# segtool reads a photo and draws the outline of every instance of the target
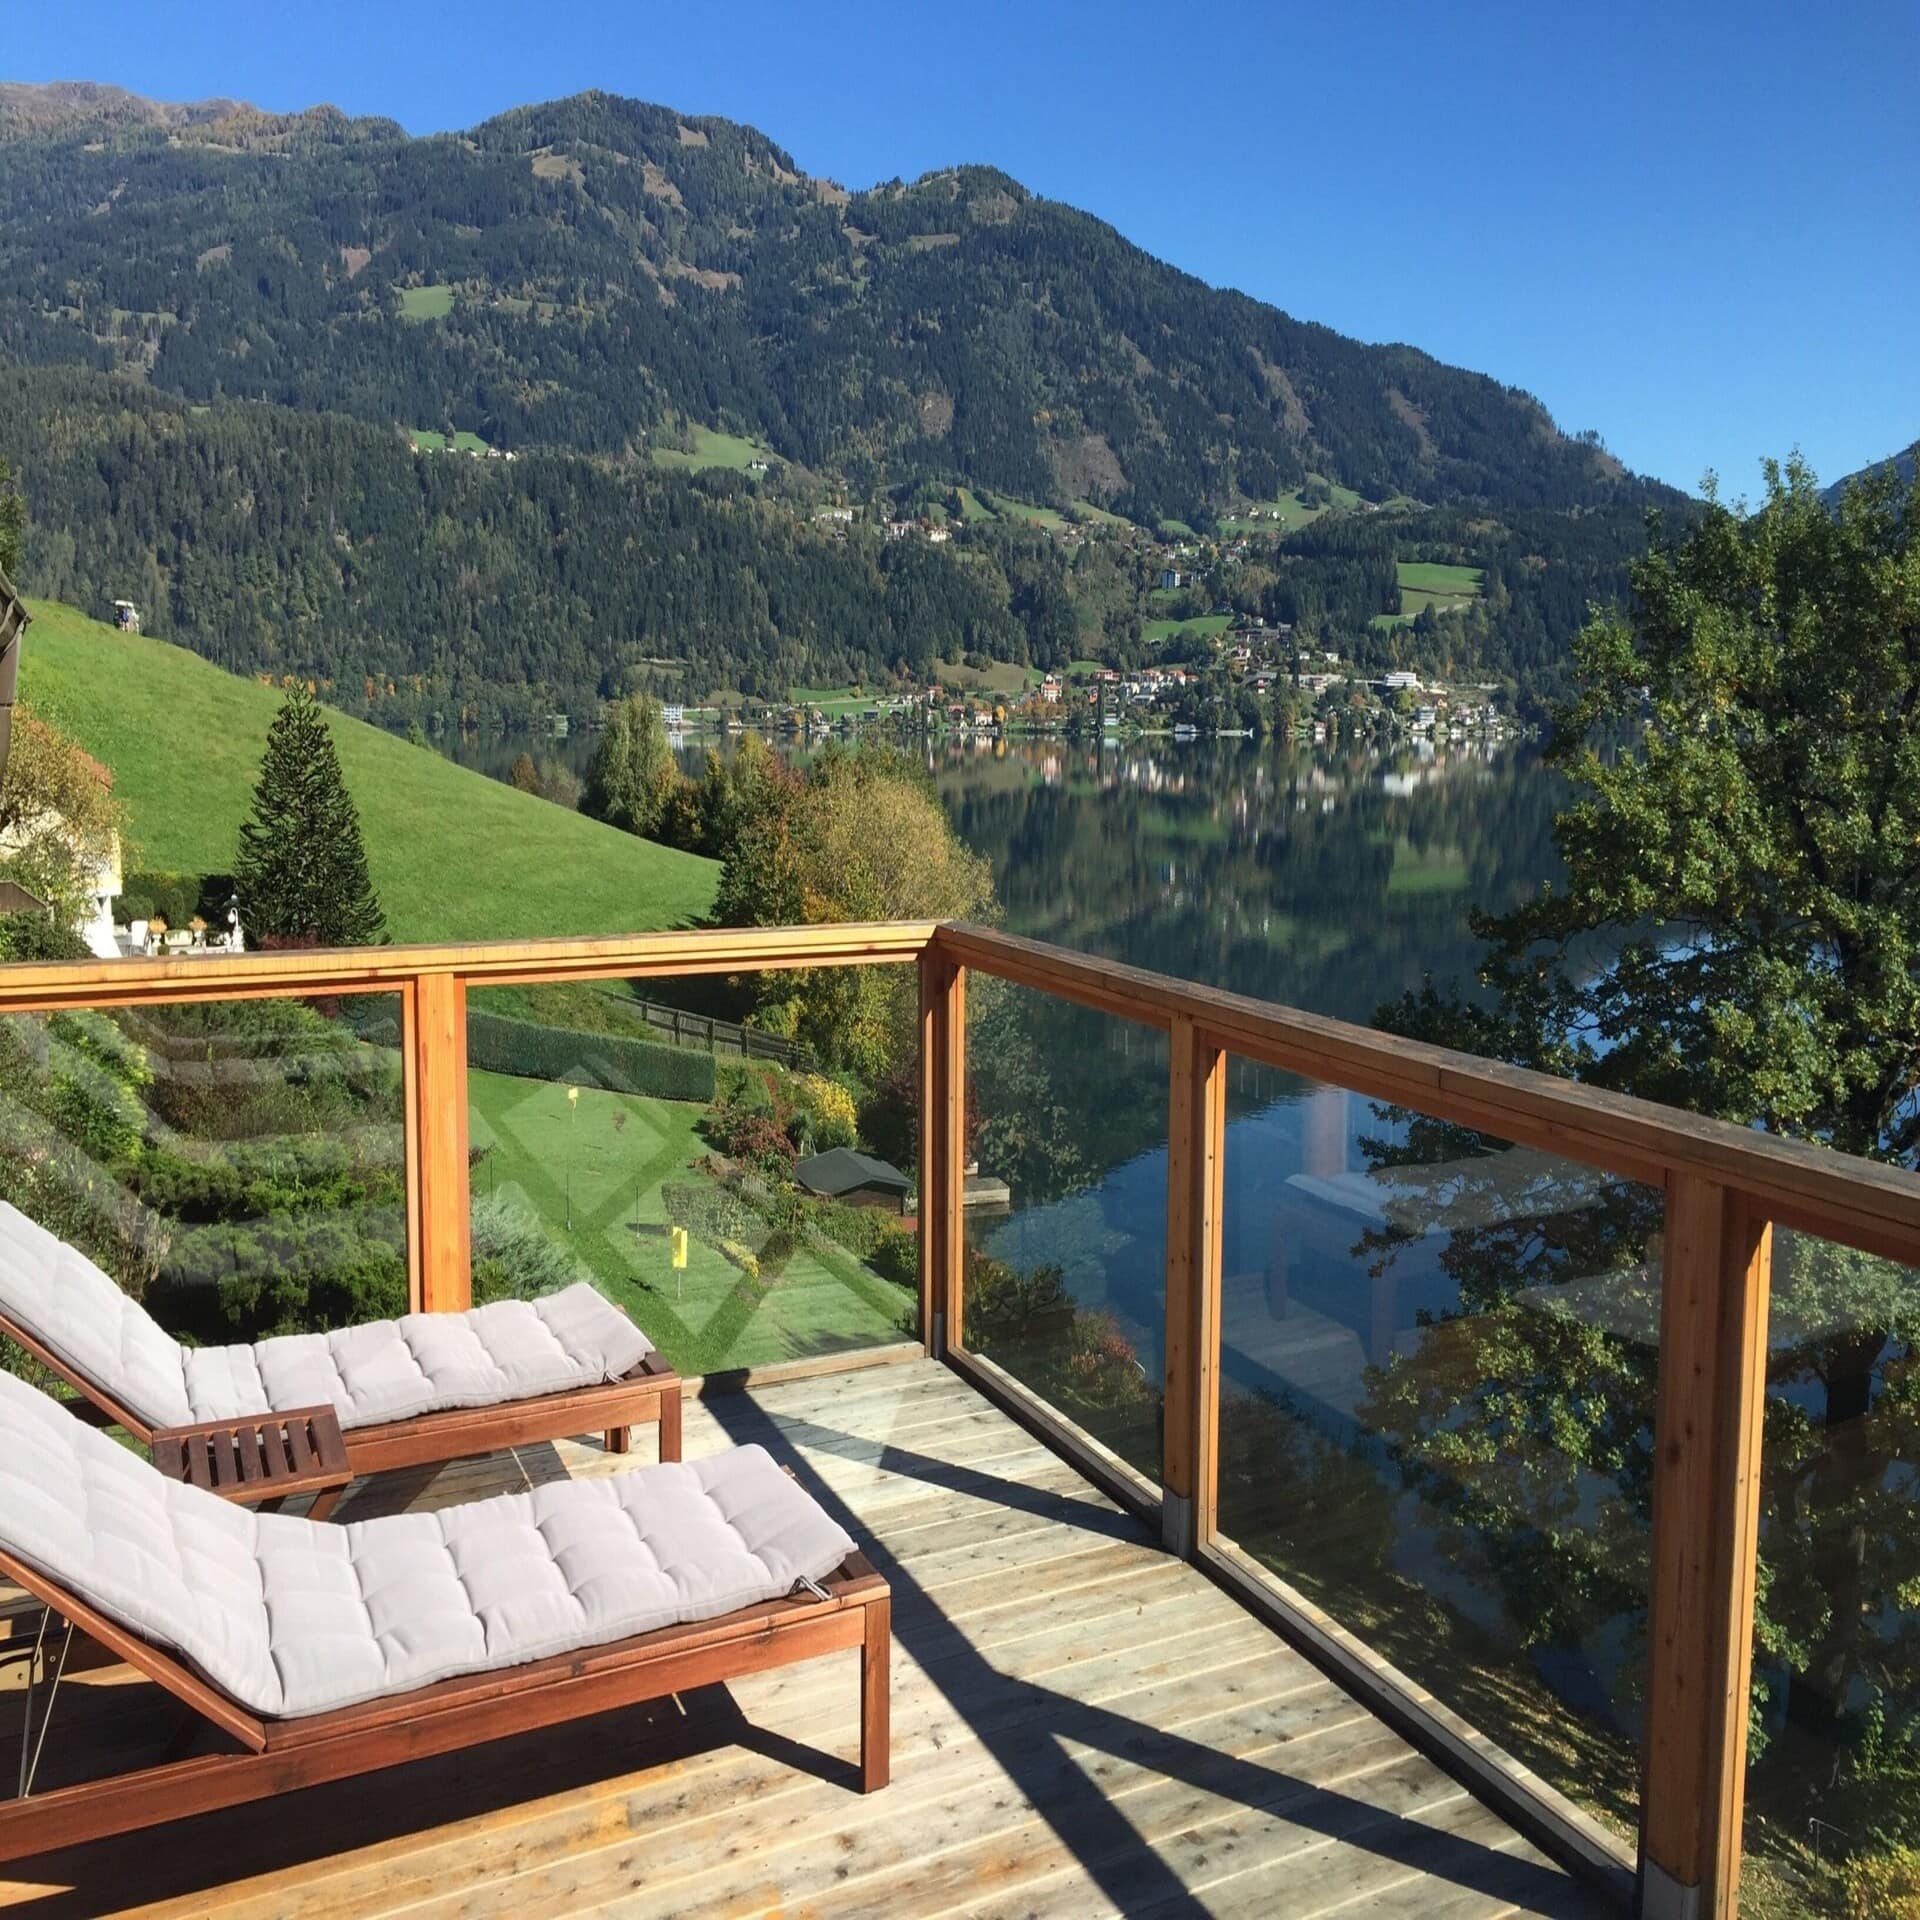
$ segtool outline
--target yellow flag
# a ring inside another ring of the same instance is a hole
[[[672,1267],[677,1270],[685,1269],[688,1263],[688,1229],[676,1226],[671,1231]]]
[[[576,1107],[579,1096],[579,1089],[577,1085],[569,1085],[566,1096],[569,1104]]]

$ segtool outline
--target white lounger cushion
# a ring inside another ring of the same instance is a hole
[[[652,1345],[624,1314],[585,1281],[537,1301],[501,1301],[460,1314],[420,1314],[319,1334],[276,1337],[247,1346],[183,1348],[90,1260],[10,1205],[0,1201],[0,1311],[150,1426],[169,1427],[331,1403],[343,1429],[405,1419],[433,1411],[494,1405],[620,1379],[652,1351]]]
[[[824,1579],[853,1549],[849,1537],[759,1446],[451,1507],[340,1526],[238,1507],[159,1471],[16,1378],[0,1374],[0,1546],[103,1614],[177,1653],[240,1705],[271,1718],[309,1715],[464,1674],[503,1668],[786,1596],[801,1578]]]

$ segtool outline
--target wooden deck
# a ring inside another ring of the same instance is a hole
[[[289,1916],[762,1915],[874,1916],[1339,1915],[1462,1920],[1513,1914],[1596,1917],[1607,1911],[1460,1789],[948,1370],[919,1361],[698,1401],[687,1408],[686,1455],[760,1439],[788,1458],[894,1583],[893,1786],[865,1800],[851,1791],[859,1725],[853,1657],[834,1657],[687,1698],[0,1869],[0,1902],[35,1913]],[[442,1504],[566,1473],[622,1472],[653,1453],[639,1434],[633,1456],[572,1442],[356,1486],[336,1517]],[[132,1725],[135,1688],[83,1673],[64,1687],[44,1770],[64,1734]]]

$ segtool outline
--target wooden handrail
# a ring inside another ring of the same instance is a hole
[[[473,987],[618,978],[665,977],[914,961],[936,930],[932,922],[883,922],[747,929],[701,929],[602,937],[258,952],[234,955],[0,965],[0,1012],[124,1004],[393,991],[424,976],[457,976]]]
[[[1178,1019],[1236,1055],[1658,1186],[1682,1173],[1737,1190],[1779,1223],[1920,1266],[1920,1177],[1910,1171],[1528,1070],[976,926],[942,924],[933,947],[959,964],[1106,1012],[1167,1030]]]

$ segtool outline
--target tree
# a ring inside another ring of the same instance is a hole
[[[715,903],[715,921],[731,927],[891,919],[978,918],[993,910],[989,865],[962,844],[923,778],[902,755],[865,745],[853,753],[831,748],[803,772],[785,768],[765,749],[747,756],[730,798],[734,818]],[[889,968],[837,968],[761,976],[762,1021],[799,1038],[825,1061],[876,1081],[907,1051],[913,1028],[913,981]]]
[[[82,918],[97,875],[116,861],[125,812],[113,798],[111,773],[23,702],[15,711],[12,745],[0,791],[0,873],[52,905],[57,921],[70,925]]]
[[[243,825],[234,869],[244,923],[255,936],[291,944],[341,946],[374,944],[382,941],[386,924],[371,882],[357,810],[347,789],[323,710],[307,689],[295,687],[271,725],[249,819]]]
[[[541,791],[541,780],[531,755],[524,750],[516,756],[509,769],[508,784],[520,792],[538,795]]]
[[[615,703],[610,710],[586,772],[582,801],[584,812],[641,837],[651,837],[659,826],[668,796],[679,775],[666,732],[659,702],[642,692]]]
[[[1766,470],[1766,497],[1751,515],[1719,505],[1634,567],[1634,618],[1596,617],[1579,639],[1576,695],[1558,716],[1548,756],[1575,788],[1555,827],[1569,879],[1511,913],[1477,920],[1491,1005],[1426,990],[1382,1011],[1382,1025],[1909,1167],[1920,1152],[1920,490],[1883,473],[1853,486],[1831,511],[1798,461]],[[1920,1518],[1902,1493],[1920,1456],[1920,1284],[1910,1269],[1798,1234],[1778,1234],[1774,1261],[1755,1658],[1755,1750],[1793,1724],[1818,1735],[1827,1799],[1809,1802],[1811,1762],[1785,1761],[1777,1789],[1756,1773],[1756,1792],[1890,1844],[1920,1842],[1915,1696],[1920,1694]],[[1526,1644],[1577,1639],[1598,1614],[1639,1604],[1632,1543],[1646,1528],[1654,1360],[1649,1346],[1526,1308],[1526,1290],[1558,1276],[1608,1272],[1612,1319],[1628,1323],[1659,1208],[1615,1198],[1542,1231],[1451,1230],[1443,1256],[1461,1303],[1372,1381],[1368,1419],[1392,1440],[1404,1472],[1486,1557]],[[1393,1164],[1487,1150],[1473,1135],[1413,1122],[1381,1157]]]
[[[1920,1125],[1910,1098],[1920,1083],[1920,494],[1883,473],[1853,487],[1831,514],[1802,465],[1769,470],[1766,502],[1748,518],[1717,505],[1676,545],[1660,540],[1633,572],[1638,617],[1596,619],[1577,642],[1578,695],[1558,716],[1549,756],[1577,789],[1555,832],[1570,880],[1509,915],[1479,922],[1498,1010],[1482,1041],[1554,1070],[1861,1153],[1914,1162]],[[1594,969],[1576,949],[1597,939],[1616,952],[1611,966]]]

